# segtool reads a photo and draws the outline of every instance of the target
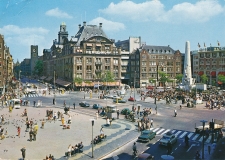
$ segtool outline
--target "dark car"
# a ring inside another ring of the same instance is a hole
[[[147,142],[153,139],[154,137],[155,139],[156,133],[150,130],[145,130],[143,131],[142,131],[140,136],[138,137],[138,141],[145,142]]]
[[[101,105],[97,104],[93,104],[93,109],[102,109],[103,107]]]
[[[86,102],[81,102],[78,104],[82,107],[90,107],[90,104]]]

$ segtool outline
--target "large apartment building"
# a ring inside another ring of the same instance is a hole
[[[164,84],[159,81],[159,71],[166,73],[169,79],[174,80],[173,82],[168,82],[169,87],[170,86],[174,86],[176,82],[175,83],[175,79],[176,75],[181,74],[183,69],[182,59],[182,55],[179,50],[175,51],[169,46],[159,46],[143,45],[142,47],[136,50],[131,54],[130,55],[130,80],[132,87],[134,84],[134,80],[135,82],[135,86],[138,87],[144,87],[148,85],[155,86],[164,86],[162,85]],[[156,82],[149,82],[150,79],[154,80]]]
[[[215,85],[218,83],[220,83],[217,78],[219,74],[225,75],[225,47],[221,47],[217,46],[219,47],[209,47],[201,48],[197,51],[192,51],[192,56],[193,76],[196,80],[198,82],[202,81],[200,79],[200,78],[203,74],[207,75],[208,79],[208,82],[206,83]]]
[[[113,40],[109,39],[106,35],[102,28],[102,23],[99,24],[99,26],[95,25],[87,25],[86,22],[83,22],[83,26],[79,25],[78,27],[78,31],[75,35],[68,39],[68,33],[66,29],[66,24],[62,23],[60,26],[60,30],[58,33],[58,39],[53,40],[53,44],[50,49],[44,49],[43,54],[44,76],[41,78],[47,78],[44,80],[50,81],[59,85],[66,87],[70,85],[70,84],[74,85],[74,78],[79,77],[83,80],[82,84],[75,84],[77,86],[88,86],[93,87],[97,82],[103,83],[102,79],[107,71],[111,72],[113,74],[115,82],[106,84],[109,85],[119,86],[121,77],[121,49],[116,47]]]
[[[1,94],[10,89],[10,87],[9,87],[12,81],[13,76],[13,59],[11,54],[10,53],[9,47],[8,47],[5,45],[4,36],[0,34],[0,92]]]

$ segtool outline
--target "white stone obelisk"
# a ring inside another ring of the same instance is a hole
[[[189,90],[189,92],[192,87],[193,85],[193,80],[191,70],[191,62],[190,47],[190,43],[188,40],[185,45],[185,54],[184,67],[184,71],[183,75],[182,84],[185,89],[185,90]]]

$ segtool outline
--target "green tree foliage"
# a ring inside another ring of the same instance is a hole
[[[160,78],[159,81],[165,84],[167,82],[172,82],[172,80],[168,78],[168,76],[165,72],[159,71],[158,73]]]
[[[81,85],[83,81],[83,79],[79,77],[75,77],[77,78],[74,78],[74,82],[78,84],[79,85]]]
[[[150,78],[149,81],[151,83],[156,83],[156,80],[152,78]]]
[[[221,83],[225,84],[225,76],[220,74],[218,76],[218,81],[223,82]]]
[[[175,77],[178,83],[181,83],[182,82],[183,74],[177,74],[179,75],[175,75],[177,76]]]
[[[41,76],[43,73],[43,61],[39,60],[38,60],[35,65],[34,70],[33,74],[34,73],[36,75]]]
[[[203,74],[200,78],[201,78],[201,82],[205,84],[207,83],[208,79],[209,78],[205,75],[207,74]]]
[[[110,71],[106,71],[102,76],[102,81],[105,82],[114,82],[115,81],[115,77],[114,76]]]

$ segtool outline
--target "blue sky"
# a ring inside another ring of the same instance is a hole
[[[25,58],[30,58],[30,45],[39,45],[39,55],[42,55],[43,48],[50,48],[54,39],[57,39],[58,35],[59,27],[62,22],[66,22],[69,37],[74,36],[78,30],[78,25],[85,21],[89,24],[96,24],[103,23],[103,28],[108,37],[117,41],[127,39],[131,36],[141,36],[142,41],[149,45],[154,45],[165,46],[169,45],[175,50],[179,50],[184,53],[185,47],[185,42],[189,39],[192,51],[198,49],[198,43],[203,47],[205,42],[207,47],[211,45],[216,47],[219,40],[221,46],[225,46],[225,0],[137,0],[127,1],[117,0],[113,1],[109,0],[0,0],[0,34],[4,35],[6,44],[10,49],[10,51],[13,56],[14,61],[21,61]]]

